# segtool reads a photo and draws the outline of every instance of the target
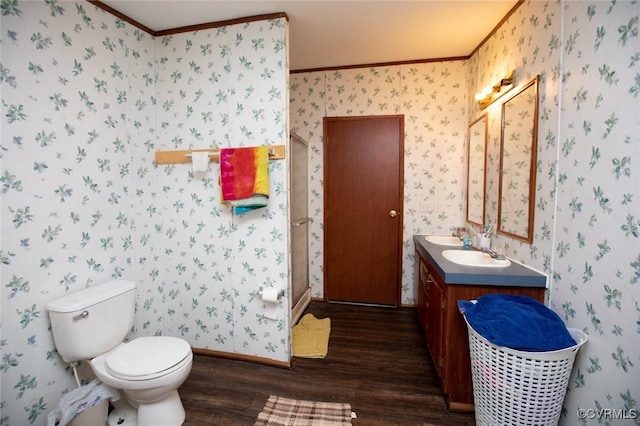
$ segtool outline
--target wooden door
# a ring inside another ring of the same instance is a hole
[[[332,301],[398,306],[400,300],[403,188],[403,115],[388,116],[346,117],[325,117],[324,122],[324,194],[325,198],[324,215],[324,283],[325,299]]]

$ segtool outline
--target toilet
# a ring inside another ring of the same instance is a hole
[[[191,371],[193,356],[190,344],[184,340],[176,337],[160,336],[140,337],[124,343],[125,338],[132,326],[135,307],[136,284],[127,280],[112,280],[65,296],[47,304],[56,349],[65,361],[73,365],[79,361],[88,361],[96,377],[104,383],[123,392],[127,400],[114,403],[115,408],[108,418],[108,425],[139,426],[178,426],[184,423],[186,415],[177,389],[186,379]]]

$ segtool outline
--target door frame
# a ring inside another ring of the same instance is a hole
[[[350,116],[323,116],[323,222],[326,226],[327,222],[326,210],[327,189],[326,180],[328,169],[328,164],[327,145],[325,139],[327,137],[328,123],[331,121],[358,121],[370,119],[382,119],[397,118],[399,121],[399,147],[398,169],[400,186],[398,196],[398,210],[399,214],[398,221],[398,239],[397,244],[398,250],[397,261],[397,272],[395,281],[396,287],[396,305],[377,305],[375,306],[396,307],[402,306],[402,266],[403,262],[404,204],[404,141],[405,137],[404,124],[404,114],[384,114],[382,115]],[[326,236],[327,228],[323,226],[323,265],[323,301],[328,303],[329,299],[327,293],[327,271],[326,266],[327,240]],[[352,303],[350,302],[339,302],[342,303]],[[359,302],[352,302],[356,304]],[[361,304],[368,304],[364,302]]]

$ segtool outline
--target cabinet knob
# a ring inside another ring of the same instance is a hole
[[[389,212],[389,216],[393,218],[395,218],[397,216],[397,212],[396,210],[392,210]]]

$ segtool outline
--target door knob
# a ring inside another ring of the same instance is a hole
[[[398,215],[397,214],[396,210],[392,210],[389,212],[389,216],[393,218],[394,218]]]

